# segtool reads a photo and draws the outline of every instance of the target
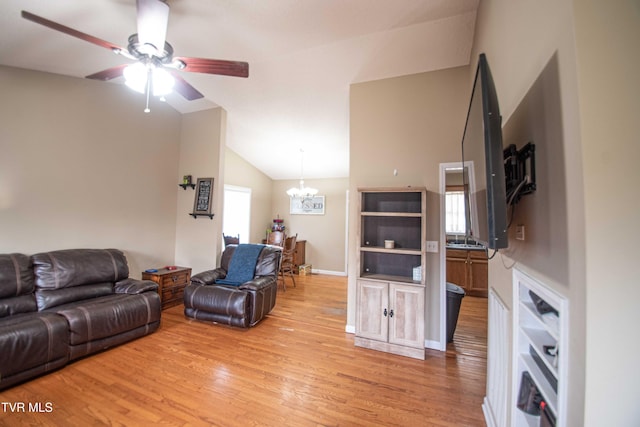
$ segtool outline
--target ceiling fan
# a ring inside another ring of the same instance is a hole
[[[121,76],[125,77],[127,86],[146,95],[147,101],[145,112],[149,112],[149,94],[162,97],[174,89],[187,100],[202,99],[204,95],[182,78],[177,70],[191,72],[241,77],[248,77],[248,62],[174,56],[172,46],[165,41],[169,14],[169,6],[164,0],[136,0],[138,33],[130,35],[126,49],[106,41],[25,11],[20,12],[23,18],[80,39],[111,50],[115,53],[136,61],[134,64],[125,64],[114,67],[86,76],[86,78],[107,81]]]

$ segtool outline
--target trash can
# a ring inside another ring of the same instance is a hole
[[[458,319],[462,299],[465,295],[465,292],[463,288],[452,283],[448,282],[446,283],[447,297],[446,315],[447,329],[447,343],[452,342]]]

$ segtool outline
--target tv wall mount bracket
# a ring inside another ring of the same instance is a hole
[[[533,193],[536,189],[535,156],[535,143],[529,142],[519,150],[514,143],[503,149],[505,173],[507,201],[511,204],[517,204],[522,196]]]

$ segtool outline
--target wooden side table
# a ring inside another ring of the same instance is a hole
[[[174,270],[169,270],[165,268],[160,269],[156,272],[142,272],[142,279],[154,281],[158,284],[158,292],[161,299],[161,306],[163,310],[170,307],[183,303],[184,287],[190,283],[191,273],[191,268],[185,267],[178,267]]]

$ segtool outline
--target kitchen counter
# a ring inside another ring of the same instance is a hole
[[[482,251],[486,251],[486,249],[484,246],[471,244],[457,243],[447,243],[446,245],[446,249],[452,249],[467,250]]]

